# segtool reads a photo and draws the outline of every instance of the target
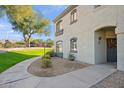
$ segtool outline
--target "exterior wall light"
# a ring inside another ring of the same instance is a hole
[[[102,37],[98,37],[98,44],[100,44]]]

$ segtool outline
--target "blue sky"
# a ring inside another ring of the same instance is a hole
[[[60,14],[63,10],[65,10],[66,7],[67,9],[67,5],[37,5],[33,6],[33,9],[37,11],[38,12],[39,12],[46,18],[50,20],[50,29],[51,33],[49,37],[43,36],[45,35],[40,36],[35,34],[35,35],[32,36],[32,38],[37,38],[46,40],[48,38],[54,39],[55,35],[54,37],[54,26],[53,22],[52,22],[54,18]],[[8,20],[6,16],[5,16],[1,18],[0,19],[0,40],[10,39],[13,40],[23,40],[23,38],[21,33],[13,32],[12,28],[10,27],[12,27]]]

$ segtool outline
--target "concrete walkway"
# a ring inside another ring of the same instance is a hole
[[[4,53],[8,51],[3,50],[0,50],[0,53]]]
[[[117,70],[109,66],[103,65],[96,65],[90,66],[86,68],[75,71],[69,73],[54,77],[40,77],[34,76],[28,73],[27,71],[27,67],[35,60],[39,59],[39,57],[35,57],[37,58],[33,58],[20,63],[14,66],[1,74],[0,75],[0,87],[6,88],[4,87],[13,88],[32,88],[39,87],[45,88],[43,87],[52,88],[59,88],[57,87],[64,88],[79,88],[90,87],[95,84],[102,80]]]

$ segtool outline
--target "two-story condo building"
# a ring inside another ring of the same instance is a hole
[[[67,59],[70,53],[75,54],[76,60],[87,63],[92,64],[109,63],[113,62],[117,62],[117,69],[122,70],[124,70],[124,6],[115,6],[109,5],[111,6],[99,5],[72,5],[65,9],[60,15],[55,18],[54,22],[56,26],[56,32],[55,30],[56,35],[55,40],[55,51],[57,52],[58,56],[61,56]]]

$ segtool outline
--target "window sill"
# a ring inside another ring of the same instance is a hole
[[[72,51],[71,49],[70,53],[79,53],[76,51]]]
[[[73,24],[77,22],[77,20],[73,20],[75,21],[70,22],[70,24]]]
[[[55,33],[57,34],[54,36],[58,36],[63,35],[63,29],[61,30]]]

